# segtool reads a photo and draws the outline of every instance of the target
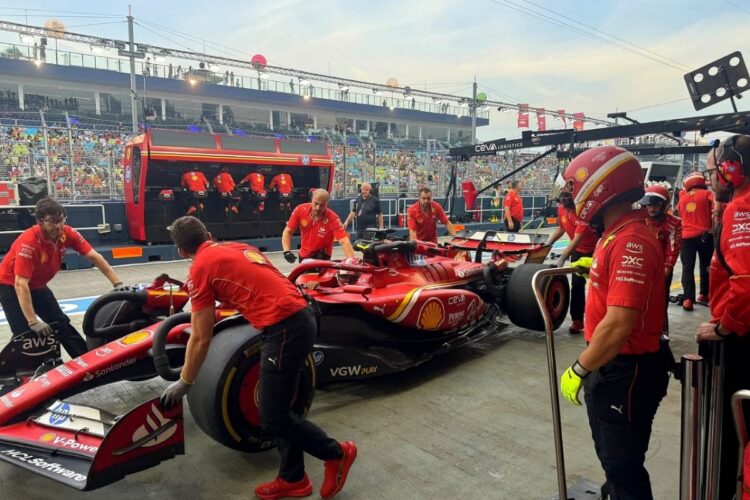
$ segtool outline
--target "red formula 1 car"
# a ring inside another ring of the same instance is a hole
[[[409,368],[496,331],[505,313],[514,323],[526,328],[543,329],[541,314],[537,311],[530,285],[532,275],[545,265],[539,264],[548,251],[528,236],[516,235],[521,241],[508,241],[509,236],[492,233],[476,234],[442,246],[419,242],[389,241],[378,231],[372,240],[356,242],[364,257],[360,263],[319,261],[302,262],[288,277],[303,287],[320,310],[320,337],[300,377],[292,410],[303,415],[312,403],[315,384],[383,375]],[[182,407],[163,412],[157,400],[147,401],[121,416],[69,401],[70,397],[114,381],[144,379],[158,374],[169,380],[177,379],[190,332],[189,313],[168,314],[181,310],[187,300],[185,292],[159,280],[150,286],[101,296],[89,309],[83,323],[92,351],[64,364],[32,370],[25,368],[4,376],[15,380],[0,398],[0,458],[78,489],[95,489],[183,452]],[[192,416],[200,428],[217,441],[236,450],[255,452],[273,448],[273,440],[261,429],[257,403],[261,333],[231,311],[218,308],[214,337],[205,363],[188,397]],[[567,279],[555,278],[546,282],[545,295],[554,324],[559,327],[566,315],[569,295]],[[0,353],[0,376],[6,355],[26,356],[16,348],[25,342],[20,339]],[[42,344],[35,353],[50,348]]]

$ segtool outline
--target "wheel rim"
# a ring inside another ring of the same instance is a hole
[[[564,312],[565,299],[563,284],[558,280],[553,280],[550,284],[547,290],[547,297],[546,301],[547,307],[550,313],[550,318],[554,324]]]
[[[240,411],[244,419],[251,424],[255,426],[260,426],[259,400],[260,380],[260,363],[255,363],[245,375],[241,384],[239,398]]]

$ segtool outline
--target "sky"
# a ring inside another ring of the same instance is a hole
[[[455,0],[367,1],[363,0],[185,1],[122,0],[94,1],[26,0],[22,7],[0,1],[0,19],[39,25],[51,17],[65,21],[69,31],[122,39],[128,38],[124,19],[130,2],[136,22],[135,41],[202,51],[202,43],[156,27],[153,23],[207,41],[206,53],[249,59],[254,54],[263,54],[272,65],[380,83],[396,77],[400,85],[439,92],[470,96],[473,79],[489,99],[579,113],[602,118],[612,111],[627,111],[629,116],[644,121],[729,112],[731,105],[727,100],[699,113],[693,109],[682,75],[737,50],[750,55],[750,0]],[[515,113],[500,113],[492,108],[489,125],[478,129],[478,140],[520,137]],[[17,34],[1,33],[0,41],[15,41]],[[746,100],[739,100],[739,110],[750,110]],[[548,129],[555,122],[548,117]],[[604,37],[609,44],[595,38]]]

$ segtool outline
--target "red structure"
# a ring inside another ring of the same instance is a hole
[[[334,164],[327,144],[320,142],[293,141],[270,138],[238,136],[226,134],[192,133],[149,128],[146,133],[136,137],[125,147],[123,161],[125,201],[129,234],[133,240],[145,242],[170,242],[167,227],[176,217],[184,214],[190,202],[190,193],[180,187],[180,178],[187,167],[200,169],[209,179],[217,175],[224,166],[237,182],[251,172],[258,172],[270,179],[283,171],[291,175],[295,187],[292,197],[292,206],[307,201],[309,189],[322,188],[331,190]],[[285,222],[276,202],[266,209],[261,219],[249,212],[249,207],[230,220],[226,219],[219,195],[212,186],[209,191],[201,217],[215,237],[225,239],[237,239],[280,235]],[[174,196],[163,196],[164,190],[173,190]],[[249,187],[246,192],[238,192],[238,196],[248,195]]]

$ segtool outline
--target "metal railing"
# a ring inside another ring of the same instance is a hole
[[[298,95],[305,97],[327,99],[352,103],[414,110],[440,114],[449,114],[457,116],[471,116],[470,107],[399,98],[395,92],[387,93],[363,93],[344,91],[339,88],[318,87],[310,84],[300,85],[300,81],[281,81],[272,79],[261,73],[254,75],[227,70],[223,71],[202,67],[197,62],[195,67],[188,61],[183,69],[182,62],[178,65],[135,60],[135,70],[138,75],[149,77],[184,80],[187,86],[209,84]],[[43,58],[38,48],[35,54],[33,46],[8,43],[0,43],[0,57],[25,60],[66,66],[99,69],[126,73],[130,73],[130,63],[127,59],[55,49],[47,46]],[[478,110],[476,115],[480,118],[489,119],[489,111]]]

